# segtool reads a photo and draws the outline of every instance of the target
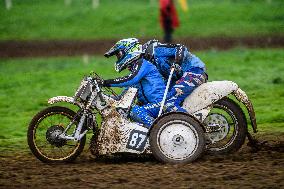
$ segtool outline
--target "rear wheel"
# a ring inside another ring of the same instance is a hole
[[[232,100],[228,98],[224,98],[213,104],[213,108],[207,117],[203,122],[206,127],[207,132],[206,133],[206,137],[210,144],[207,147],[209,153],[216,154],[225,154],[234,152],[240,149],[243,144],[244,144],[246,136],[247,130],[247,125],[245,116],[241,108]]]
[[[187,115],[183,113],[172,113],[161,118],[153,127],[150,134],[150,144],[151,150],[156,159],[165,163],[188,163],[193,161],[200,157],[204,151],[205,145],[204,133],[202,128],[199,122]]]
[[[28,130],[27,136],[28,140],[28,144],[33,154],[40,160],[44,162],[66,162],[73,161],[83,150],[86,139],[86,135],[79,141],[68,140],[57,137],[62,133],[63,133],[68,124],[72,121],[75,115],[75,112],[65,107],[53,106],[54,107],[49,107],[41,111],[36,115],[34,117],[30,123]],[[78,121],[75,121],[67,132],[67,134],[71,134],[74,130],[78,123]]]

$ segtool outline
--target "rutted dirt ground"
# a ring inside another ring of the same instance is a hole
[[[180,165],[174,165],[162,164],[156,161],[153,157],[133,158],[128,157],[99,160],[94,160],[88,151],[84,152],[74,163],[64,164],[45,164],[37,160],[34,156],[29,153],[17,153],[5,155],[2,151],[0,157],[0,188],[94,188],[284,188],[284,135],[270,135],[266,134],[259,137],[268,141],[263,149],[257,152],[252,152],[250,147],[244,145],[242,149],[236,153],[229,155],[219,156],[205,155],[200,159],[192,164]]]
[[[119,39],[109,39],[107,40],[99,40],[73,41],[69,40],[49,41],[0,41],[0,58],[19,57],[29,57],[52,56],[70,56],[88,54],[92,55],[94,54],[99,55],[103,55],[107,49],[108,49]],[[283,34],[278,36],[244,37],[225,37],[191,38],[177,38],[172,42],[176,43],[180,43],[184,44],[192,50],[204,50],[213,48],[215,49],[224,50],[232,48],[237,46],[265,48],[280,48],[284,47],[284,38]],[[145,42],[150,39],[141,39],[141,42]]]

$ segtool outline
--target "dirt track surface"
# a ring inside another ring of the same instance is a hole
[[[0,188],[6,189],[11,188],[284,188],[284,135],[278,136],[268,136],[269,142],[261,151],[256,152],[252,152],[250,148],[245,145],[240,151],[234,154],[223,156],[218,156],[206,155],[192,164],[180,165],[161,164],[151,157],[138,158],[128,157],[97,160],[93,159],[89,152],[84,152],[74,163],[64,164],[43,164],[30,154],[26,153],[21,153],[5,155],[1,152],[0,159]]]
[[[66,40],[62,41],[4,41],[0,42],[0,58],[19,57],[29,57],[52,56],[70,56],[88,54],[92,55],[94,54],[98,55],[102,55],[119,39],[110,39],[108,40],[70,41]],[[200,38],[180,38],[175,40],[174,43],[179,43],[184,44],[192,50],[194,51],[198,50],[215,49],[224,50],[232,48],[237,46],[265,48],[284,48],[284,36],[263,36],[261,37],[244,37],[240,38],[226,37]],[[141,39],[141,42],[145,42],[150,39]]]

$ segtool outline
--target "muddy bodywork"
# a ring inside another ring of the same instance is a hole
[[[257,127],[255,114],[253,106],[251,102],[245,92],[239,88],[237,84],[231,81],[214,81],[208,82],[203,84],[192,92],[192,94],[186,98],[183,104],[183,108],[184,108],[191,114],[195,116],[198,120],[202,122],[206,118],[212,107],[212,104],[221,99],[231,94],[235,96],[237,100],[244,104],[248,111],[254,132],[257,132]]]
[[[140,124],[131,122],[126,118],[133,103],[137,94],[137,88],[129,88],[127,92],[118,100],[116,100],[110,96],[103,94],[103,98],[106,103],[102,104],[100,98],[96,98],[93,103],[93,106],[100,111],[103,119],[99,134],[96,142],[97,146],[96,152],[100,155],[111,154],[119,152],[143,153],[149,149],[148,134],[148,129],[144,127]],[[76,105],[83,110],[85,105],[77,101],[75,101],[73,97],[62,96],[58,96],[49,99],[47,103],[52,104],[64,102]]]
[[[129,88],[125,94],[120,98],[120,100],[115,102],[114,105],[117,108],[130,109],[132,104],[133,104],[134,101],[136,96],[137,96],[137,93],[138,89],[136,88]]]
[[[83,108],[84,106],[83,104],[77,101],[75,101],[73,97],[63,96],[55,96],[57,97],[53,97],[48,100],[49,105],[50,104],[53,104],[61,102],[65,102],[76,105],[77,106],[80,108]]]
[[[111,154],[119,152],[141,153],[144,153],[149,146],[148,137],[147,138],[148,133],[148,129],[137,123],[131,122],[126,119],[122,118],[116,111],[112,111],[107,117],[103,117],[105,121],[102,124],[100,133],[98,137],[98,151],[99,155]]]
[[[244,104],[248,111],[250,118],[252,127],[254,132],[256,133],[257,131],[257,126],[255,112],[252,104],[245,92],[239,88],[236,90],[232,92],[234,93],[232,93],[238,100]]]
[[[117,101],[105,96],[104,97],[108,104],[104,107],[100,106],[99,98],[95,101],[96,107],[100,109],[103,120],[98,138],[97,145],[98,151],[97,151],[99,155],[111,154],[119,152],[143,153],[149,148],[148,135],[148,129],[144,127],[140,124],[134,122],[130,122],[127,118],[130,109],[135,99],[137,92],[137,88],[129,88],[127,92]]]
[[[185,99],[182,107],[187,110],[188,113],[195,116],[198,120],[202,122],[207,116],[211,109],[213,103],[228,95],[234,91],[238,89],[238,85],[235,83],[231,81],[211,81],[213,82],[208,82],[203,84],[197,88]]]
[[[102,116],[102,123],[96,139],[96,151],[98,155],[112,154],[119,152],[127,152],[139,154],[142,153],[150,153],[150,149],[148,137],[149,132],[148,128],[143,127],[143,125],[129,121],[127,117],[137,95],[137,89],[133,88],[129,88],[127,92],[122,95],[120,99],[115,99],[111,96],[102,93],[103,100],[106,103],[102,103],[102,99],[97,97],[92,103],[92,106],[99,111]],[[207,117],[212,108],[212,104],[230,94],[234,95],[236,99],[243,103],[248,110],[254,131],[255,133],[257,130],[256,121],[253,106],[245,92],[240,89],[237,84],[231,81],[214,81],[212,82],[204,83],[199,87],[189,96],[184,101],[183,106],[188,112],[201,122]],[[48,103],[52,104],[60,102],[65,102],[76,105],[83,109],[85,105],[79,102],[74,100],[74,98],[65,96],[57,96],[48,100]]]

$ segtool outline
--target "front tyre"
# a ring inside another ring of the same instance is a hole
[[[179,113],[177,112],[166,115],[159,120],[153,127],[150,133],[150,144],[151,150],[154,156],[160,161],[166,163],[171,163],[175,164],[180,163],[187,163],[192,162],[201,156],[205,148],[204,132],[199,122],[184,113]]]
[[[76,113],[68,108],[57,106],[52,106],[54,107],[49,107],[41,111],[37,114],[34,117],[30,122],[27,134],[28,144],[30,148],[32,153],[41,161],[50,163],[55,162],[69,162],[74,160],[83,150],[86,140],[86,135],[79,141],[68,140],[57,137],[66,129],[67,125],[71,123]],[[74,130],[78,123],[76,119],[75,121],[67,132],[67,134],[71,134]]]

